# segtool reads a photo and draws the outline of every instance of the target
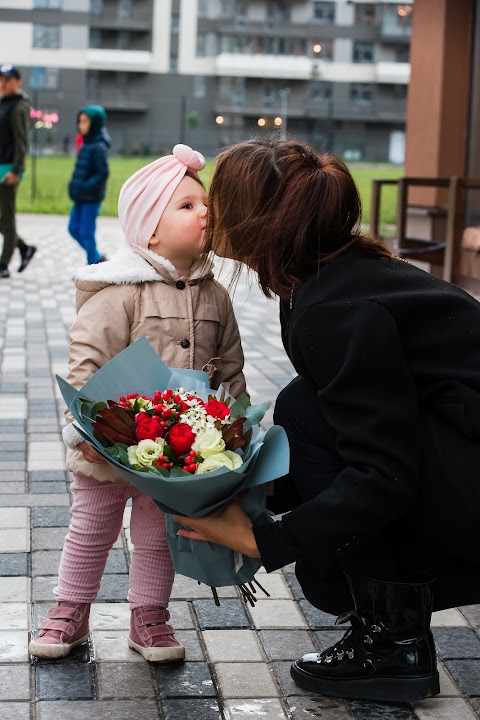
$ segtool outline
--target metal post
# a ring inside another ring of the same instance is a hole
[[[37,130],[35,126],[36,118],[33,118],[33,121],[31,131],[32,144],[31,167],[31,201],[35,200],[36,196],[36,170],[37,148]],[[38,106],[38,93],[35,89],[33,92],[33,107],[35,111]]]
[[[180,143],[185,145],[186,135],[186,96],[181,96],[180,101]]]
[[[288,96],[290,92],[290,88],[284,88],[278,91],[280,98],[280,112],[282,123],[280,129],[280,134],[279,136],[281,140],[287,140],[287,127],[288,105]]]

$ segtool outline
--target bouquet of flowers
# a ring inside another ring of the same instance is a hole
[[[131,483],[153,498],[166,515],[167,537],[176,571],[213,587],[238,584],[248,601],[254,600],[247,585],[254,581],[254,575],[261,565],[261,559],[250,558],[213,543],[195,541],[176,535],[179,527],[171,515],[201,516],[214,512],[236,496],[254,524],[267,522],[271,519],[265,509],[267,482],[288,473],[289,457],[288,442],[283,428],[274,425],[263,435],[258,426],[268,407],[268,402],[253,407],[246,395],[233,400],[224,387],[212,392],[205,372],[168,368],[144,337],[120,353],[103,367],[78,391],[57,375],[57,381],[65,401],[75,419],[76,428],[83,438]]]
[[[205,402],[195,391],[187,391],[183,388],[168,388],[163,391],[156,390],[151,397],[135,393],[120,397],[118,401],[96,402],[84,399],[80,408],[81,414],[91,419],[95,437],[100,441],[109,457],[132,469],[157,473],[161,476],[175,468],[191,474],[201,474],[224,467],[233,470],[243,465],[242,456],[233,451],[246,445],[252,437],[252,427],[244,432],[246,417],[242,417],[245,399],[235,402],[222,390],[220,400],[211,394]]]

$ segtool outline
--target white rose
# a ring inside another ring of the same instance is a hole
[[[213,427],[208,429],[204,432],[197,435],[196,439],[191,448],[205,459],[212,455],[223,452],[225,448],[225,443],[221,431]]]
[[[157,438],[156,440],[146,439],[140,441],[138,445],[133,446],[129,446],[127,450],[129,463],[134,466],[139,465],[144,467],[148,467],[154,464],[154,463],[164,451],[165,441],[161,438]]]
[[[243,462],[240,456],[236,453],[232,451],[226,451],[211,455],[203,462],[199,464],[195,474],[201,474],[218,469],[225,466],[228,470],[233,470],[241,466]]]

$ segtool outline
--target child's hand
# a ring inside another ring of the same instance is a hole
[[[101,464],[107,461],[85,441],[82,441],[78,446],[78,448],[82,453],[83,456],[86,461],[95,464]]]

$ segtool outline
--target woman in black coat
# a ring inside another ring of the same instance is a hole
[[[233,502],[220,517],[194,519],[177,518],[193,529],[180,531],[184,536],[218,542],[250,556],[260,556],[268,572],[295,561],[297,577],[308,600],[323,611],[344,614],[340,621],[351,620],[352,626],[341,641],[321,653],[307,654],[292,664],[292,677],[301,686],[326,695],[383,700],[416,700],[439,693],[434,644],[430,629],[431,611],[480,601],[480,305],[470,295],[390,254],[382,245],[360,233],[360,196],[344,162],[330,154],[320,155],[297,141],[261,140],[238,144],[221,153],[211,186],[206,249],[246,264],[257,273],[263,293],[279,295],[283,343],[298,375],[278,396],[274,420],[287,430],[291,451],[290,475],[276,482],[272,510],[285,513],[280,521],[253,528],[238,504]]]

